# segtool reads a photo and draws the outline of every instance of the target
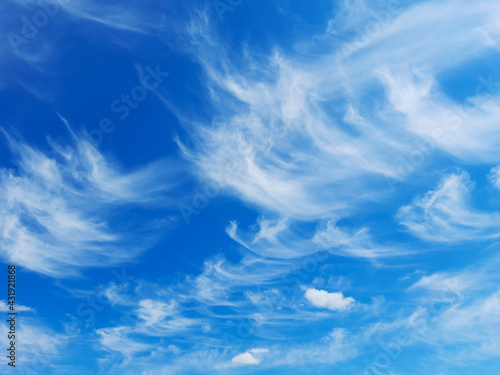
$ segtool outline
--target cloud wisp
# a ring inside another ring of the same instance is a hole
[[[153,210],[167,207],[172,203],[167,194],[175,185],[172,178],[176,171],[164,160],[131,172],[123,172],[115,163],[95,149],[86,139],[73,134],[74,146],[67,146],[48,139],[49,151],[40,151],[4,132],[18,167],[17,171],[5,168],[0,171],[0,213],[1,249],[10,249],[1,253],[4,260],[43,274],[58,277],[78,274],[78,270],[88,267],[105,267],[129,261],[153,244],[157,235],[151,236],[151,231],[165,227],[172,219],[155,219],[134,229],[136,235],[142,235],[142,241],[133,240],[130,224],[120,224],[116,216],[122,206]]]
[[[445,242],[453,242],[467,240],[476,240],[495,239],[499,237],[499,226],[500,214],[481,212],[470,207],[469,198],[473,185],[467,172],[448,175],[443,178],[436,189],[428,192],[422,197],[415,199],[412,204],[401,207],[397,215],[399,223],[403,225],[414,235],[428,241]]]

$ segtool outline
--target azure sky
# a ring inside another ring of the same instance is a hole
[[[405,1],[401,0],[192,0],[186,1],[4,0],[0,5],[0,273],[5,281],[0,293],[2,374],[121,374],[128,375],[221,374],[280,374],[497,375],[500,370],[500,43],[500,2],[488,0]],[[15,265],[15,340],[8,337],[12,307],[7,281]]]

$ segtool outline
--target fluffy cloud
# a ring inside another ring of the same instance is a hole
[[[238,355],[232,358],[231,362],[235,364],[242,365],[256,365],[260,363],[261,363],[262,359],[260,358],[255,357],[256,354],[268,353],[270,351],[266,349],[255,348],[248,351],[244,353]]]
[[[344,311],[349,309],[355,301],[352,297],[344,297],[343,292],[336,292],[330,293],[326,291],[322,290],[312,289],[307,289],[305,295],[306,299],[310,301],[314,306],[319,307],[325,308],[336,311]]]

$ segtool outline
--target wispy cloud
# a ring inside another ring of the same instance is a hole
[[[498,166],[493,168],[492,168],[488,176],[488,177],[493,185],[494,186],[498,189],[500,189],[500,166]]]
[[[40,151],[4,132],[17,163],[17,171],[4,168],[0,172],[0,223],[2,256],[4,260],[37,272],[57,277],[77,274],[79,269],[87,267],[102,267],[129,261],[153,244],[158,235],[150,236],[152,230],[163,228],[173,219],[154,219],[145,225],[140,225],[132,232],[143,237],[141,241],[134,240],[130,233],[129,224],[121,224],[115,220],[120,208],[126,206],[141,209],[157,209],[171,204],[167,194],[174,186],[172,175],[176,172],[163,160],[132,172],[124,172],[113,162],[98,151],[85,139],[73,133],[73,145],[61,145],[48,138],[49,151]]]
[[[429,192],[422,197],[415,199],[411,205],[401,207],[397,216],[399,223],[403,225],[413,234],[428,241],[451,242],[466,240],[494,239],[499,237],[498,230],[500,217],[499,213],[489,213],[477,211],[470,206],[469,199],[474,185],[465,171],[444,177],[436,189]]]
[[[16,365],[23,364],[23,366],[28,373],[34,373],[38,370],[50,371],[57,368],[55,361],[59,358],[61,352],[68,342],[68,336],[42,326],[39,322],[35,322],[31,319],[24,317],[23,323],[16,326],[17,334],[16,347],[18,350],[16,354]],[[0,341],[5,348],[9,348],[11,344],[6,334],[1,336]],[[9,332],[9,328],[6,324],[2,323],[1,327],[4,332]],[[7,366],[6,362],[7,358],[4,356],[2,360],[2,366]],[[22,342],[22,350],[19,343]]]
[[[461,2],[462,7],[451,15],[449,9],[456,6],[447,1],[438,3],[422,3],[402,9],[372,41],[346,61],[342,53],[334,48],[326,51],[312,62],[296,54],[288,54],[277,49],[267,57],[243,54],[235,65],[229,57],[230,52],[220,44],[203,17],[192,22],[198,26],[189,29],[195,43],[196,57],[206,71],[207,100],[212,104],[215,114],[209,124],[193,118],[188,125],[192,130],[191,147],[182,147],[184,154],[197,166],[200,177],[211,179],[245,201],[291,218],[310,219],[345,215],[356,209],[360,203],[387,197],[387,179],[403,180],[401,159],[406,151],[415,148],[415,142],[432,142],[432,148],[438,148],[466,160],[493,160],[497,134],[494,122],[498,109],[495,101],[478,94],[472,94],[467,115],[463,116],[463,109],[436,85],[436,74],[487,53],[497,42],[496,31],[498,27],[493,15],[499,8],[490,2],[473,3]],[[364,93],[382,87],[386,88],[376,100],[375,108],[369,106]],[[433,25],[446,24],[449,28],[436,30]],[[181,121],[189,121],[189,116],[182,116]],[[359,1],[352,4],[358,11]],[[426,158],[431,155],[409,156]]]
[[[7,312],[12,311],[12,310],[8,308],[11,307],[11,306],[7,304],[5,300],[0,300],[0,311],[3,312]],[[25,306],[17,304],[15,304],[15,310],[21,312],[28,311],[32,312],[33,310],[32,308]]]
[[[206,3],[192,10],[193,16],[183,27],[166,25],[163,8],[145,10],[143,3],[109,6],[94,0],[58,2],[63,20],[89,26],[86,30],[129,48],[134,37],[168,39],[161,31],[174,29],[180,41],[173,43],[200,65],[203,106],[199,111],[184,111],[161,90],[155,93],[180,120],[184,130],[176,138],[182,157],[189,161],[200,181],[210,181],[246,205],[258,219],[247,227],[236,209],[226,229],[235,253],[220,254],[219,244],[201,244],[206,255],[197,272],[152,280],[135,280],[118,285],[113,281],[96,293],[111,303],[110,319],[88,334],[97,349],[102,373],[158,374],[197,373],[229,374],[254,370],[273,372],[329,367],[354,359],[365,351],[372,353],[377,340],[403,331],[416,351],[432,348],[440,355],[464,361],[499,356],[500,297],[498,289],[497,260],[456,270],[442,269],[426,273],[413,283],[402,277],[394,269],[423,261],[412,236],[400,235],[392,220],[397,209],[396,221],[412,235],[432,243],[497,241],[500,214],[473,204],[474,183],[466,172],[445,173],[436,187],[425,193],[443,164],[491,167],[498,164],[500,93],[475,89],[477,77],[467,78],[462,99],[451,94],[442,76],[462,76],[461,68],[498,52],[500,7],[496,2],[455,0],[412,2],[392,11],[384,1],[342,1],[325,30],[286,49],[277,46],[258,53],[244,45],[239,50],[217,37]],[[0,169],[0,255],[2,259],[38,273],[60,278],[79,275],[86,267],[105,267],[133,260],[168,229],[178,181],[178,168],[164,160],[128,171],[70,128],[63,116],[72,138],[71,144],[48,139],[46,145],[33,146],[4,131],[16,166]],[[67,337],[28,323],[23,326],[30,356],[41,349],[56,359]],[[52,57],[54,42],[41,40],[38,46],[15,55],[36,68]],[[410,184],[413,172],[422,177],[413,187],[418,198],[401,200],[390,188],[391,183]],[[387,258],[405,260],[379,277],[372,262]],[[394,244],[363,219],[368,217],[396,237]],[[354,283],[347,273],[359,261],[364,273]],[[489,175],[490,183],[500,188],[500,167],[492,168]],[[11,1],[30,10],[39,3],[34,0]],[[44,98],[39,89],[23,83],[32,94]],[[390,359],[383,373],[396,374]],[[367,33],[374,14],[376,31]],[[0,46],[0,57],[12,54]],[[0,300],[0,311],[8,307]],[[357,373],[346,366],[344,372]]]

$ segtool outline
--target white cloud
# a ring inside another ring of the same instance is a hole
[[[493,168],[492,168],[488,176],[489,179],[493,185],[494,186],[498,189],[500,189],[500,166],[498,166]]]
[[[415,289],[421,288],[435,291],[459,293],[473,288],[478,282],[477,275],[466,273],[455,275],[443,273],[439,273],[428,276],[424,276],[410,288]]]
[[[144,324],[148,326],[153,326],[164,320],[165,318],[170,317],[177,313],[177,305],[173,300],[168,304],[160,301],[156,301],[148,299],[139,301],[139,308],[137,311],[137,316],[144,321]]]
[[[270,242],[276,242],[277,238],[277,235],[283,231],[288,228],[288,219],[282,217],[276,220],[267,219],[260,217],[257,224],[258,224],[259,230],[256,234],[252,242],[254,244],[259,241],[264,239]]]
[[[0,300],[0,312],[7,312],[11,311],[10,308],[11,306],[6,303],[6,301],[2,300]],[[33,309],[32,308],[21,305],[15,304],[14,306],[16,311],[33,311]]]
[[[0,256],[7,261],[37,272],[56,277],[76,275],[82,267],[104,267],[128,261],[153,244],[159,236],[151,230],[168,225],[169,220],[163,219],[129,228],[130,223],[120,226],[110,223],[124,206],[131,205],[146,208],[165,208],[172,204],[166,193],[172,189],[172,177],[173,169],[161,161],[131,172],[124,172],[110,160],[105,157],[84,138],[76,135],[71,131],[74,141],[74,147],[58,144],[49,139],[50,152],[39,151],[6,135],[18,166],[16,171],[4,168],[0,170],[0,243]]]
[[[244,294],[251,303],[272,305],[280,292],[248,290],[254,287],[268,288],[297,264],[296,259],[319,248],[343,255],[372,258],[405,252],[374,243],[367,228],[349,229],[337,224],[339,217],[363,208],[364,202],[386,198],[386,178],[404,180],[404,174],[400,173],[400,157],[414,142],[431,139],[435,128],[446,133],[433,146],[465,161],[498,161],[498,104],[480,95],[469,100],[467,112],[441,91],[436,79],[438,74],[477,58],[498,47],[498,5],[488,1],[468,2],[463,0],[421,3],[403,10],[346,61],[334,47],[317,56],[317,46],[306,54],[308,59],[278,51],[264,58],[248,55],[247,65],[233,66],[229,54],[206,31],[207,18],[190,28],[200,48],[196,52],[206,72],[207,88],[216,116],[204,125],[185,117],[193,130],[193,148],[182,147],[182,152],[199,167],[198,175],[210,178],[241,199],[280,219],[258,219],[258,229],[250,235],[241,234],[233,221],[227,232],[253,254],[235,265],[218,256],[206,261],[201,274],[190,278],[180,287],[166,290],[167,299],[134,295],[130,303],[120,289],[109,288],[106,293],[110,301],[128,310],[128,318],[140,318],[129,326],[97,330],[105,349],[138,358],[157,348],[142,338],[185,334],[191,326],[198,332],[210,323],[210,332],[219,332],[221,320],[228,321],[219,311],[231,310],[231,318],[249,317],[246,301],[235,296]],[[18,259],[29,269],[57,276],[72,272],[74,268],[112,263],[113,259],[128,260],[135,252],[122,253],[123,232],[110,227],[106,215],[93,215],[127,203],[155,205],[160,201],[151,190],[151,199],[142,200],[144,190],[155,183],[162,166],[143,169],[138,173],[124,173],[94,150],[74,151],[54,146],[55,158],[33,150],[21,152],[30,156],[19,177],[8,170],[0,181],[21,188],[22,199],[10,191],[0,206],[23,230],[18,232],[0,219],[0,228],[12,237]],[[438,188],[400,210],[399,220],[414,234],[425,239],[444,242],[453,239],[494,238],[499,216],[472,209],[467,199],[472,187],[467,176],[459,174],[446,177]],[[232,364],[283,366],[338,362],[355,356],[354,338],[337,329],[317,343],[272,347],[264,363],[261,356],[269,350],[256,348],[233,357]],[[477,323],[482,319],[497,326],[498,295],[492,294],[466,306],[455,305],[449,317],[448,343],[453,342],[453,330],[474,327],[459,338],[476,340],[489,331]],[[117,29],[131,31],[143,25],[128,12],[110,11],[106,7],[86,8],[95,2],[75,1],[65,9],[73,15]],[[304,297],[316,307],[345,311],[355,303],[352,297],[309,288]],[[471,289],[472,282],[453,275],[437,274],[422,278],[413,289],[441,290],[450,284],[461,291]],[[182,366],[218,369],[214,364],[222,355],[209,350],[181,357]],[[321,223],[313,237],[290,236],[298,221]],[[182,302],[204,313],[206,321],[184,318]],[[279,319],[273,311],[264,311],[275,326],[296,317],[290,313]],[[44,241],[36,242],[37,229],[25,224],[26,217],[44,229]],[[363,29],[356,16],[344,26]],[[366,99],[367,93],[385,89],[381,95]],[[57,207],[36,201],[40,195]],[[201,337],[194,333],[188,337],[194,341]],[[56,252],[60,248],[69,249],[68,254]],[[82,201],[96,203],[88,208]],[[163,373],[172,374],[168,365]],[[177,294],[173,303],[170,294]]]
[[[394,324],[388,324],[386,328],[407,331],[409,336],[408,344],[424,343],[428,347],[438,348],[442,356],[445,351],[449,355],[458,355],[462,361],[474,361],[500,355],[500,347],[498,340],[500,321],[499,317],[500,307],[500,292],[496,291],[489,293],[482,291],[466,296],[453,294],[457,291],[451,290],[439,298],[431,297],[405,319]]]
[[[328,364],[332,365],[357,356],[357,346],[358,344],[356,336],[349,336],[347,331],[343,329],[338,328],[333,330],[319,340],[312,342],[284,347],[281,352],[277,352],[273,359],[272,366],[302,366],[322,364]]]
[[[121,327],[105,328],[97,330],[96,332],[99,337],[100,344],[108,351],[113,351],[121,353],[125,358],[129,358],[135,354],[139,353],[152,351],[157,346],[142,342],[141,339],[136,337],[131,329],[127,327],[119,326]]]
[[[57,31],[62,25],[69,25],[75,22],[86,23],[85,27],[68,30],[71,35],[79,35],[79,37],[107,39],[107,42],[129,50],[139,42],[134,36],[168,35],[173,29],[170,23],[165,22],[164,12],[168,12],[173,8],[171,3],[156,4],[153,10],[142,3],[117,4],[110,6],[94,0],[9,0],[2,3],[4,11],[0,15],[0,31],[5,37],[5,42],[0,47],[0,65],[5,74],[1,77],[0,88],[20,87],[40,101],[51,102],[55,100],[54,93],[46,87],[38,87],[37,83],[45,74],[53,76],[54,72],[50,65],[57,61],[58,57],[65,52],[62,34]],[[40,15],[45,16],[48,22],[41,24],[33,18]],[[17,61],[17,74],[7,61]],[[7,14],[18,14],[14,19]]]
[[[111,283],[103,290],[103,294],[113,306],[116,305],[125,305],[130,304],[125,293],[128,285],[119,285],[115,283]]]
[[[500,346],[498,339],[500,332],[500,292],[497,292],[475,300],[470,304],[463,306],[456,306],[445,311],[435,322],[436,326],[439,327],[439,339],[454,344],[462,342],[472,344],[473,349],[468,355],[473,357],[476,356],[498,356],[500,353]]]
[[[422,277],[409,288],[410,291],[422,290],[430,294],[440,294],[441,296],[448,296],[452,294],[456,296],[477,297],[485,294],[497,292],[500,276],[497,271],[500,261],[499,256],[494,256],[473,264],[465,268],[454,271],[443,271],[435,273]],[[497,249],[498,244],[492,246]]]
[[[245,50],[237,65],[232,63],[235,51],[228,51],[211,32],[204,17],[194,21],[195,27],[190,28],[193,44],[190,48],[206,72],[207,99],[212,105],[216,114],[210,122],[202,123],[186,114],[179,114],[179,119],[192,128],[191,147],[181,146],[182,153],[197,166],[200,177],[210,179],[245,201],[291,219],[335,219],[358,209],[362,203],[388,197],[387,180],[404,181],[407,177],[401,158],[414,159],[412,169],[420,167],[426,159],[434,160],[434,150],[439,149],[467,161],[498,161],[497,146],[499,139],[496,120],[500,111],[496,92],[490,100],[481,93],[472,93],[464,116],[464,108],[444,93],[436,82],[437,75],[488,53],[498,46],[500,31],[495,17],[500,11],[498,4],[486,1],[472,3],[464,1],[444,1],[438,3],[428,2],[400,8],[377,33],[371,36],[370,41],[347,59],[338,49],[318,48],[314,45],[302,53],[315,59],[304,59],[298,54],[288,54],[277,48],[267,56],[255,56]],[[349,33],[363,25],[337,25],[337,34]],[[356,14],[360,2],[347,2],[348,14]],[[383,89],[381,95],[366,97],[364,93]],[[370,4],[365,4],[363,23],[370,14]],[[373,12],[385,10],[381,3],[373,3]],[[419,145],[426,145],[427,151],[421,152]]]
[[[330,293],[326,291],[309,288],[305,294],[306,299],[310,301],[314,306],[319,307],[325,308],[336,311],[344,311],[349,309],[355,301],[352,297],[344,297],[343,292],[336,292]]]
[[[258,354],[268,353],[270,351],[266,349],[255,348],[248,351],[244,353],[238,355],[232,358],[231,362],[235,364],[242,365],[255,365],[260,364],[262,360],[261,358],[257,358],[253,355]]]
[[[408,254],[410,252],[402,246],[397,247],[391,246],[385,246],[377,243],[372,239],[368,228],[363,228],[355,230],[350,230],[341,227],[333,222],[329,221],[320,225],[313,238],[313,242],[319,245],[320,248],[328,251],[334,254],[339,254],[354,257],[374,258],[385,257]]]
[[[400,346],[419,345],[437,351],[439,360],[445,357],[459,358],[463,364],[495,357],[500,353],[500,346],[498,340],[500,321],[498,313],[500,308],[500,293],[498,288],[500,277],[498,273],[499,257],[495,255],[487,259],[482,259],[462,269],[435,273],[421,278],[409,288],[408,292],[414,294],[413,298],[417,297],[418,305],[409,310],[405,308],[394,310],[394,317],[375,323],[365,331],[366,340],[388,332],[393,334],[392,339],[388,337],[382,340],[388,343],[401,341]]]
[[[470,207],[469,198],[473,185],[467,173],[463,172],[444,177],[436,189],[428,192],[422,197],[415,199],[412,204],[400,208],[397,215],[400,224],[404,225],[413,234],[428,241],[451,242],[463,240],[482,239],[491,239],[499,237],[500,217],[499,213],[485,213],[477,211]]]
[[[292,259],[312,254],[318,251],[327,251],[333,254],[338,254],[351,257],[376,258],[399,256],[411,252],[403,246],[385,245],[377,243],[372,237],[368,227],[357,229],[342,227],[331,221],[319,222],[314,233],[310,234],[300,226],[304,223],[281,218],[276,220],[271,220],[259,218],[256,225],[250,226],[251,231],[244,231],[239,228],[239,224],[235,221],[231,221],[226,230],[229,236],[235,241],[252,252],[261,256],[283,259]],[[258,226],[258,231],[254,230]]]
[[[68,337],[45,327],[30,320],[25,319],[17,327],[17,353],[16,364],[23,363],[25,370],[31,373],[37,370],[43,369],[47,372],[50,372],[50,368],[53,368],[57,365],[53,362],[60,356],[60,351],[64,348],[67,343]],[[10,347],[10,341],[6,334],[0,336],[0,342],[4,348]],[[9,332],[8,327],[4,322],[0,326],[3,332]],[[7,357],[3,356],[1,365],[6,366]]]

